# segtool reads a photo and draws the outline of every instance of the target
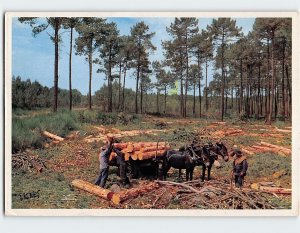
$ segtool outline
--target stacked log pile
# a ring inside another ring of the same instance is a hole
[[[127,143],[114,143],[114,145],[117,149],[121,150],[121,152],[125,154],[125,159],[127,162],[130,158],[134,160],[142,160],[162,157],[165,151],[170,149],[170,147],[168,143],[164,142],[158,142],[160,143],[154,142],[142,142],[134,143],[131,142]],[[114,157],[116,157],[116,155],[113,151],[110,156],[110,160],[113,160]]]
[[[28,153],[26,152],[21,152],[23,153],[13,154],[12,157],[12,169],[21,169],[25,171],[29,170],[30,171],[33,169],[37,171],[37,172],[41,172],[46,168],[45,161],[36,155],[28,155]]]

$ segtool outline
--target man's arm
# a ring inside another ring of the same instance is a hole
[[[122,153],[119,149],[114,146],[113,145],[112,150],[119,156],[123,155],[122,154]]]

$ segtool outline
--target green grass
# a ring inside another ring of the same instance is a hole
[[[21,118],[15,117],[12,118],[12,143],[13,147],[12,150],[15,151],[23,150],[29,147],[40,148],[45,140],[40,132],[45,130],[55,134],[63,137],[67,135],[70,131],[80,129],[80,122],[77,121],[76,114],[65,111],[60,111],[62,112],[55,113],[36,115],[32,117]]]
[[[132,114],[114,113],[104,113],[97,110],[83,110],[70,112],[67,110],[61,110],[56,113],[45,113],[43,112],[39,113],[21,110],[16,110],[13,115],[12,120],[12,138],[13,152],[20,151],[30,147],[35,148],[41,148],[46,139],[41,135],[41,131],[45,130],[60,136],[65,137],[70,131],[82,129],[86,130],[90,129],[90,125],[123,125],[127,125],[129,124],[134,125],[140,123],[141,119],[141,116]],[[19,117],[21,113],[23,117]]]

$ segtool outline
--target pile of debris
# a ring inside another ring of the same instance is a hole
[[[231,186],[229,181],[225,180],[212,180],[205,183],[201,183],[198,181],[191,181],[183,183],[179,183],[167,181],[155,181],[158,183],[165,186],[177,186],[178,188],[176,196],[174,197],[180,204],[180,206],[185,206],[185,208],[215,209],[277,209],[281,208],[277,202],[271,202],[271,198],[281,198],[276,194],[291,195],[291,190],[273,187],[268,189],[258,189],[246,188],[240,189]]]
[[[23,153],[12,154],[12,169],[18,170],[19,169],[23,170],[24,171],[30,171],[33,169],[37,171],[37,172],[41,172],[46,168],[45,161],[36,155],[28,154],[28,152],[21,152]]]
[[[165,151],[170,149],[169,143],[165,142],[141,142],[135,143],[129,142],[127,143],[114,143],[114,146],[118,149],[125,154],[125,159],[127,162],[130,158],[134,160],[142,160],[154,158],[163,156],[163,155]],[[112,159],[116,157],[116,154],[113,152],[110,156],[110,160],[114,160]]]
[[[225,180],[213,180],[203,183],[195,180],[182,183],[178,183],[169,181],[160,181],[148,182],[142,181],[133,188],[120,190],[116,192],[111,190],[102,188],[82,180],[75,180],[71,182],[73,186],[79,189],[90,193],[108,201],[119,208],[136,208],[161,209],[168,208],[176,203],[176,206],[187,209],[197,208],[198,209],[278,209],[283,208],[279,203],[279,201],[271,201],[273,200],[280,199],[284,196],[291,194],[291,190],[276,187],[262,188],[258,188],[254,185],[253,188],[243,188],[241,189],[232,187],[229,181]],[[261,183],[259,187],[265,187]]]

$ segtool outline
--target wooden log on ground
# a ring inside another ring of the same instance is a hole
[[[235,130],[231,130],[225,131],[225,136],[229,136],[232,135],[233,136],[234,135],[243,133],[243,130],[238,130],[240,129],[237,130],[233,129]]]
[[[261,141],[260,144],[264,146],[270,147],[271,148],[275,148],[285,153],[290,154],[291,154],[291,149],[280,146],[279,146],[272,144]]]
[[[255,154],[254,153],[244,148],[241,148],[241,151],[244,153],[251,155]]]
[[[138,187],[136,188],[132,188],[125,191],[122,191],[118,193],[119,195],[121,203],[122,202],[129,199],[136,198],[137,196],[145,194],[149,192],[158,188],[159,188],[159,184],[154,182],[152,182],[148,184],[142,184]]]
[[[138,159],[141,160],[149,159],[154,158],[157,156],[157,157],[161,157],[164,154],[165,150],[158,150],[156,153],[156,149],[155,151],[143,152],[142,151],[138,153]]]
[[[270,193],[281,194],[290,194],[292,193],[292,189],[278,187],[274,187],[274,183],[272,182],[261,182],[257,183],[252,183],[250,187],[253,189],[262,191]]]
[[[43,131],[42,133],[43,135],[56,141],[61,141],[59,142],[64,141],[64,138],[61,137],[51,133],[47,131]]]
[[[120,195],[113,192],[110,190],[102,188],[98,186],[85,181],[83,180],[77,179],[72,181],[72,185],[75,187],[88,192],[92,194],[96,195],[106,200],[111,201],[115,204],[119,204],[120,202]]]
[[[288,130],[280,129],[276,127],[275,126],[276,131],[281,132],[287,133],[291,133],[292,131],[293,130]]]

